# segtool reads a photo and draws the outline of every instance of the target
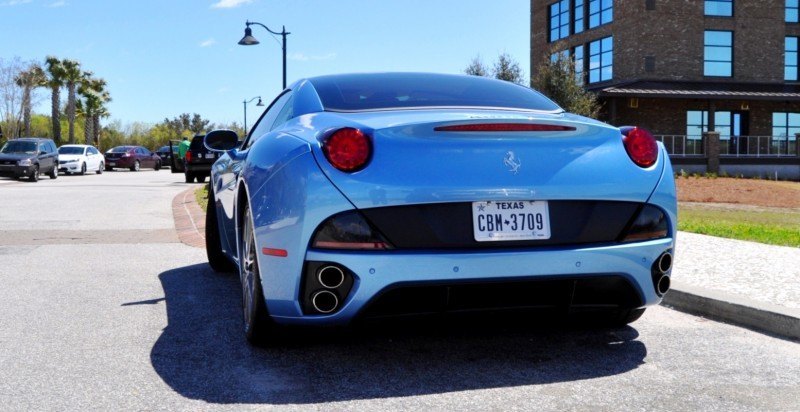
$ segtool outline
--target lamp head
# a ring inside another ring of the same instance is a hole
[[[245,34],[243,38],[237,43],[240,45],[255,45],[260,44],[258,40],[252,36],[252,30],[248,25],[245,30]]]
[[[264,104],[262,102],[261,98],[260,96],[256,105],[257,106],[262,106],[263,108]]]

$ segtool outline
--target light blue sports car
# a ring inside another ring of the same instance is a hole
[[[251,343],[274,339],[277,325],[342,325],[356,320],[403,315],[480,311],[550,309],[564,314],[596,310],[608,324],[625,324],[640,318],[646,306],[658,304],[669,288],[676,229],[676,196],[672,169],[666,151],[644,128],[619,128],[567,113],[535,90],[506,82],[474,76],[411,73],[376,73],[321,76],[297,81],[274,100],[241,145],[233,131],[215,130],[204,138],[207,148],[225,153],[212,167],[206,228],[208,260],[215,270],[238,270],[242,286],[245,333]]]

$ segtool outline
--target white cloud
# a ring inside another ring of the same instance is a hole
[[[217,43],[213,38],[211,38],[199,43],[200,48],[201,47],[208,47],[213,45]]]
[[[210,8],[233,8],[238,7],[242,5],[252,3],[253,0],[219,0],[218,2],[211,5]]]
[[[307,55],[303,53],[292,53],[287,56],[288,59],[298,61],[313,61],[330,60],[336,58],[337,54],[335,53],[329,53],[322,55]]]
[[[66,1],[62,0],[57,0],[59,1],[55,1],[48,5],[48,7],[55,8],[62,7],[67,5]]]
[[[2,3],[0,3],[0,6],[13,6],[30,3],[33,1],[31,0],[9,0]]]

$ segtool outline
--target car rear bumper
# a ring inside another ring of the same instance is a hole
[[[634,308],[657,304],[662,300],[656,292],[651,272],[656,260],[663,252],[673,250],[674,244],[672,237],[653,241],[585,248],[558,248],[499,251],[462,252],[440,251],[338,252],[311,250],[306,254],[306,261],[334,263],[349,270],[354,278],[352,288],[334,313],[326,315],[303,314],[301,298],[294,296],[289,299],[267,299],[268,309],[278,323],[302,325],[325,325],[346,324],[361,316],[373,316],[384,312],[371,310],[381,297],[394,290],[405,289],[409,300],[405,311],[401,302],[394,314],[417,313],[422,295],[432,299],[455,290],[461,290],[460,304],[443,303],[440,309],[444,311],[481,308],[488,309],[504,309],[504,304],[494,305],[505,284],[509,290],[524,288],[543,291],[562,290],[564,299],[549,300],[532,293],[530,302],[521,301],[519,296],[509,297],[509,307],[559,306],[567,309],[594,308]],[[271,290],[291,290],[293,285],[272,285]],[[485,287],[487,293],[484,301],[479,291]],[[485,285],[470,290],[466,285]],[[422,291],[420,296],[413,291]]]
[[[109,158],[105,158],[105,166],[111,168],[128,168],[134,165],[134,159],[130,157],[126,158],[115,158],[117,159]]]

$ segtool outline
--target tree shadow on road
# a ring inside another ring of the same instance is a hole
[[[624,373],[641,365],[647,353],[645,345],[636,339],[639,333],[631,327],[611,330],[580,329],[543,324],[532,327],[511,326],[507,323],[445,322],[430,321],[420,327],[418,323],[375,328],[350,328],[334,333],[302,333],[294,344],[275,348],[253,348],[245,342],[242,331],[240,286],[237,276],[215,274],[205,263],[167,271],[159,275],[165,294],[169,323],[151,351],[151,363],[163,380],[182,396],[214,403],[301,404],[434,394],[468,390],[531,385],[588,379]]]

